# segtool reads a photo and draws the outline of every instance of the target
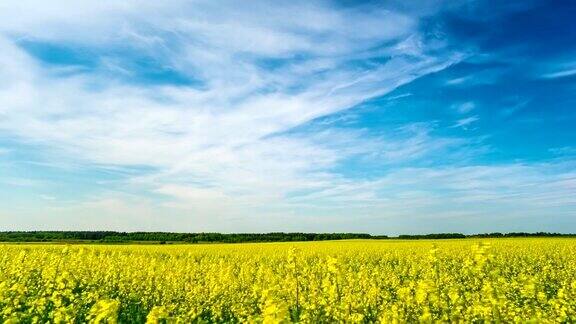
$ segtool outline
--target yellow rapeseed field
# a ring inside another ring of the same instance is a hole
[[[67,245],[45,244],[0,245],[0,322],[11,323],[82,322],[105,323],[129,323],[250,322],[261,323],[295,322],[310,323],[333,322],[527,322],[576,322],[576,239],[463,239],[465,240],[419,241],[384,240],[295,243],[168,245]]]

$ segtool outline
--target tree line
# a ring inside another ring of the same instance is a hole
[[[135,242],[146,242],[167,243],[172,242],[195,243],[232,243],[255,242],[283,242],[306,241],[341,240],[350,239],[404,239],[408,240],[427,239],[451,239],[476,238],[523,237],[576,237],[576,234],[567,234],[543,232],[531,233],[522,232],[502,233],[487,233],[466,235],[461,233],[442,233],[415,235],[400,235],[396,237],[391,237],[384,235],[372,235],[364,233],[286,233],[282,232],[266,233],[182,233],[160,232],[125,232],[103,231],[13,231],[11,232],[0,232],[0,242],[93,242],[112,243]]]
[[[70,241],[115,242],[161,242],[209,243],[214,242],[229,243],[252,242],[273,242],[306,241],[341,240],[346,239],[365,239],[374,238],[374,236],[362,233],[280,233],[235,233],[231,234],[217,233],[182,233],[160,232],[124,232],[102,231],[16,231],[12,232],[0,232],[0,241],[7,242],[47,242]]]

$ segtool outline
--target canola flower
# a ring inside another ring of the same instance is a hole
[[[238,322],[263,323],[308,323],[343,322],[347,323],[462,322],[576,322],[576,239],[554,238],[530,239],[387,241],[340,241],[334,242],[190,245],[112,245],[0,244],[0,323],[183,323]]]

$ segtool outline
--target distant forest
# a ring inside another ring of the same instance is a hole
[[[230,243],[253,242],[282,242],[305,241],[341,240],[350,239],[444,239],[477,238],[520,237],[576,237],[576,234],[566,234],[541,232],[535,233],[525,233],[521,232],[509,233],[491,233],[467,235],[459,233],[446,233],[419,235],[400,235],[396,237],[389,237],[385,235],[373,235],[361,233],[264,233],[261,234],[251,233],[224,234],[220,233],[181,233],[159,232],[124,232],[102,231],[14,231],[10,232],[0,232],[0,242],[89,242],[112,243],[143,242],[166,244],[178,242],[185,243]]]

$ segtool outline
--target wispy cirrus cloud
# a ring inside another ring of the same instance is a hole
[[[476,106],[477,105],[473,102],[467,102],[460,104],[455,107],[458,112],[462,114],[468,113],[474,110]]]
[[[543,77],[547,79],[552,79],[564,77],[569,77],[575,75],[576,75],[576,68],[569,68],[563,70],[552,72],[545,74]]]
[[[353,107],[370,98],[382,95],[416,78],[442,69],[460,59],[459,53],[437,51],[430,55],[428,42],[418,31],[416,18],[394,10],[379,8],[368,10],[341,8],[329,3],[301,3],[278,6],[268,2],[256,2],[243,8],[207,2],[190,3],[177,1],[159,6],[133,1],[120,5],[94,2],[68,7],[62,12],[24,2],[15,2],[5,6],[2,33],[1,79],[14,80],[0,90],[0,104],[3,116],[0,127],[3,133],[23,141],[39,144],[50,150],[50,159],[73,160],[86,167],[111,166],[145,166],[153,168],[126,183],[145,186],[153,193],[214,204],[213,198],[246,197],[255,203],[280,203],[290,191],[327,186],[337,177],[329,170],[349,155],[365,153],[361,150],[343,150],[343,145],[357,146],[364,141],[351,133],[332,129],[329,137],[319,134],[283,134],[288,130],[316,119]],[[169,78],[162,83],[133,82],[153,72],[183,76],[195,82],[180,84]],[[148,61],[147,65],[129,63],[131,59]],[[10,13],[22,10],[28,14],[17,16]]]
[[[479,118],[478,116],[471,116],[469,117],[463,118],[458,120],[453,126],[454,127],[460,127],[466,129],[472,124],[475,122],[476,122],[480,119]]]

